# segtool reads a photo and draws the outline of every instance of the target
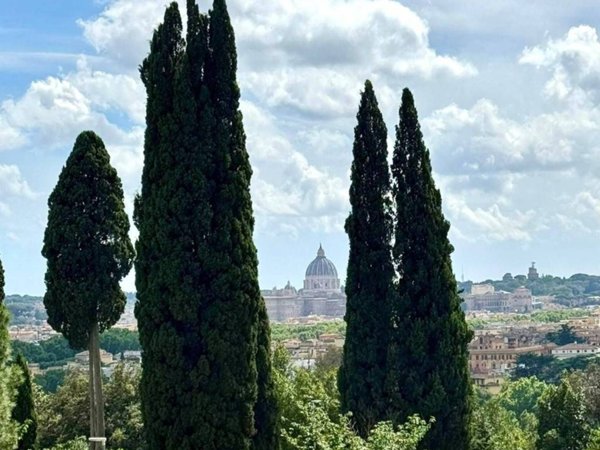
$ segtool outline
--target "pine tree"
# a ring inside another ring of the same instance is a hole
[[[402,422],[414,412],[425,418],[434,417],[436,421],[421,448],[440,450],[462,450],[468,447],[468,424],[470,413],[470,384],[467,346],[472,336],[460,307],[460,300],[451,264],[452,247],[448,239],[449,224],[443,216],[440,193],[433,182],[429,153],[424,143],[412,94],[404,88],[392,165],[393,187],[396,209],[395,241],[393,250],[396,269],[399,279],[392,307],[392,326],[390,332],[390,347],[387,384],[391,417],[397,422]]]
[[[375,424],[386,419],[387,401],[384,389],[388,341],[389,308],[394,276],[390,243],[392,231],[391,206],[391,187],[387,156],[387,132],[371,82],[367,80],[361,98],[355,131],[350,193],[351,212],[346,221],[346,231],[349,237],[350,249],[346,286],[347,304],[346,316],[347,328],[342,365],[340,369],[338,383],[341,396],[341,407],[344,412],[352,411],[355,426],[360,435],[366,438]]]
[[[36,440],[37,430],[37,417],[34,404],[31,378],[27,362],[22,354],[18,354],[16,361],[16,365],[21,374],[22,379],[18,387],[16,401],[12,413],[12,419],[26,427],[24,434],[20,437],[18,445],[18,450],[29,450],[34,448]]]
[[[270,375],[270,351],[268,321],[258,286],[256,251],[252,242],[253,220],[249,189],[251,173],[239,108],[239,90],[235,81],[236,59],[233,32],[224,2],[216,1],[210,17],[200,14],[194,1],[187,0],[188,20],[186,40],[181,39],[181,21],[176,2],[167,7],[163,24],[154,32],[149,55],[142,64],[141,75],[148,94],[144,168],[141,195],[136,201],[135,220],[141,235],[137,244],[136,281],[138,296],[136,310],[144,352],[141,399],[149,449],[250,449],[277,449],[276,412]]]
[[[116,323],[124,310],[126,298],[119,285],[120,281],[131,269],[134,251],[128,235],[129,221],[124,209],[122,185],[116,171],[110,164],[110,158],[101,139],[92,131],[85,131],[78,136],[73,149],[61,173],[57,185],[48,199],[49,210],[42,254],[47,260],[45,305],[48,315],[48,323],[57,331],[62,333],[73,348],[88,348],[90,364],[90,432],[92,437],[104,437],[104,430],[102,385],[99,354],[99,333],[109,328]]]

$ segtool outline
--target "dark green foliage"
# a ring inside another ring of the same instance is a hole
[[[257,352],[256,356],[258,393],[257,402],[254,410],[255,420],[255,424],[257,432],[252,443],[252,448],[258,450],[277,450],[279,447],[279,434],[280,430],[279,415],[279,411],[272,371],[270,329],[265,303],[261,301],[259,312]]]
[[[20,341],[12,341],[11,344],[13,352],[22,354],[29,363],[43,364],[48,366],[59,365],[65,361],[72,360],[77,352],[69,346],[68,342],[63,336],[59,335],[37,343],[32,343]]]
[[[517,357],[516,362],[516,366],[512,374],[512,379],[517,379],[525,377],[535,377],[544,382],[555,384],[559,383],[565,371],[571,372],[575,370],[585,370],[587,367],[596,362],[596,356],[583,356],[568,358],[561,360],[555,358],[550,355],[546,355],[525,354]]]
[[[145,156],[141,196],[135,201],[135,220],[141,235],[137,244],[136,279],[138,298],[136,310],[144,355],[141,388],[142,409],[149,449],[158,449],[276,449],[276,411],[272,391],[268,321],[258,286],[256,251],[252,240],[253,218],[249,187],[251,170],[246,150],[236,77],[236,58],[233,32],[224,2],[217,0],[209,17],[200,14],[194,1],[187,2],[188,20],[186,41],[182,36],[182,24],[176,2],[167,7],[164,21],[154,33],[149,54],[142,64],[141,75],[148,94],[146,119]]]
[[[21,373],[22,378],[17,390],[17,397],[12,412],[12,419],[26,427],[24,434],[19,438],[18,450],[29,450],[33,448],[36,440],[37,430],[37,417],[34,403],[31,379],[27,363],[23,355],[19,354],[16,359],[16,363]]]
[[[62,336],[53,336],[52,338],[36,343],[32,343],[15,340],[11,341],[12,351],[16,354],[21,353],[29,363],[35,363],[40,364],[40,368],[65,365],[69,361],[73,359],[77,351],[70,347],[67,340]],[[141,350],[138,332],[122,329],[113,328],[104,332],[101,336],[100,341],[100,347],[106,351],[116,356],[125,351],[130,350]]]
[[[4,286],[4,269],[0,260],[0,370],[4,367],[7,362],[9,356],[10,346],[9,334],[8,331],[9,315],[8,311],[4,303],[5,299]]]
[[[577,336],[574,332],[572,327],[571,327],[566,324],[562,324],[558,330],[547,333],[546,339],[560,346],[570,344],[575,342],[580,343],[586,342],[586,340]]]
[[[47,260],[45,305],[49,316],[48,323],[56,330],[62,333],[74,348],[84,348],[88,346],[90,330],[93,324],[97,323],[101,331],[110,327],[118,320],[124,309],[125,297],[119,285],[120,280],[130,271],[133,257],[133,247],[128,237],[129,223],[124,207],[121,183],[116,171],[110,164],[110,158],[101,139],[90,130],[78,136],[71,154],[48,201],[49,212],[42,253]]]
[[[346,286],[347,302],[346,316],[347,332],[342,363],[339,374],[339,384],[342,412],[352,412],[355,426],[360,435],[366,438],[375,424],[386,418],[387,400],[384,390],[388,344],[388,325],[390,317],[390,303],[394,274],[390,245],[392,226],[390,193],[391,187],[387,156],[387,130],[380,111],[371,82],[367,80],[361,98],[354,135],[353,157],[350,193],[351,212],[346,221],[345,228],[349,238],[350,248]]]
[[[40,448],[48,448],[65,443],[79,436],[88,436],[87,423],[89,419],[89,394],[87,377],[84,371],[69,371],[61,387],[56,392],[46,393],[36,389],[36,406],[38,407],[39,439]],[[142,433],[142,425],[138,390],[140,374],[140,367],[123,364],[118,364],[115,368],[113,374],[107,381],[104,389],[106,408],[106,436],[108,440],[108,448],[113,449],[134,450],[145,449]]]
[[[574,388],[566,377],[558,386],[549,389],[539,401],[538,426],[538,433],[537,450],[583,450],[586,446],[589,436],[590,429],[586,419],[584,399],[581,391]]]
[[[141,346],[139,342],[139,335],[137,331],[132,331],[125,329],[112,328],[103,333],[100,337],[100,348],[116,356],[117,356],[125,351],[134,350],[141,350]]]
[[[460,307],[460,300],[451,265],[451,255],[453,248],[448,239],[449,224],[443,216],[440,193],[433,182],[429,153],[424,143],[412,94],[405,88],[402,97],[399,125],[397,127],[392,169],[396,214],[394,257],[399,280],[392,310],[391,343],[387,386],[390,400],[391,415],[396,423],[405,421],[408,416],[416,413],[425,418],[434,417],[436,421],[421,448],[440,450],[462,450],[467,448],[469,442],[468,429],[471,387],[469,375],[467,346],[472,336]]]
[[[53,369],[45,372],[34,377],[34,381],[44,392],[49,393],[55,393],[58,389],[64,382],[66,374],[66,369]]]

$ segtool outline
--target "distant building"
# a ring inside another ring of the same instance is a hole
[[[520,287],[513,292],[500,291],[496,291],[491,284],[474,284],[471,288],[471,293],[464,296],[466,311],[485,311],[506,313],[513,312],[518,312],[522,313],[531,311],[533,303],[533,297],[530,290],[524,287]]]
[[[89,364],[89,352],[88,350],[75,354],[75,361],[77,364],[84,365]],[[108,365],[114,362],[113,354],[109,353],[102,349],[100,349],[100,360],[102,365]]]
[[[479,311],[499,312],[503,313],[516,312],[523,313],[532,311],[533,298],[530,290],[523,287],[518,288],[512,293],[504,291],[496,291],[493,285],[489,284],[474,284],[471,288],[471,293],[464,295],[465,306],[466,312]]]
[[[491,331],[477,331],[469,346],[469,365],[472,377],[475,383],[481,387],[492,388],[498,387],[501,383],[500,379],[515,368],[518,357],[526,354],[547,355],[554,351],[555,344],[534,344],[532,339],[528,339],[525,335],[516,334],[508,330],[495,332]]]
[[[529,269],[527,278],[530,280],[535,280],[539,279],[539,275],[537,270],[535,267],[535,262],[532,262],[532,264],[530,268]]]
[[[335,318],[340,318],[344,316],[346,308],[346,297],[343,292],[335,265],[325,257],[324,249],[320,245],[316,257],[307,267],[303,285],[303,289],[297,290],[288,282],[283,289],[262,290],[261,292],[265,300],[267,310],[270,320],[274,322],[280,322],[295,318],[313,315]]]
[[[589,344],[573,343],[554,348],[551,355],[558,359],[566,359],[574,357],[583,356],[590,356],[596,354],[600,352],[600,348],[596,346]]]

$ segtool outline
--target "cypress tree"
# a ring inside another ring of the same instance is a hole
[[[350,248],[346,286],[347,303],[346,316],[347,328],[342,365],[340,369],[338,383],[341,396],[341,407],[344,412],[352,411],[355,427],[361,436],[366,437],[376,423],[386,419],[387,401],[384,389],[387,356],[389,311],[394,275],[390,243],[392,231],[391,204],[391,187],[387,156],[387,131],[371,82],[367,80],[361,98],[354,135],[354,139],[350,194],[351,212],[346,221],[345,228],[349,238]]]
[[[19,431],[17,422],[12,419],[11,411],[14,405],[14,385],[18,380],[12,366],[8,364],[10,354],[10,343],[8,330],[9,318],[9,312],[4,302],[5,298],[4,287],[4,270],[0,260],[0,448],[15,448],[17,444]]]
[[[12,413],[12,419],[19,423],[26,426],[25,433],[20,437],[18,445],[18,450],[29,450],[34,448],[37,434],[37,417],[33,397],[31,378],[27,362],[22,354],[18,354],[16,360],[16,364],[21,374],[22,378],[17,390],[17,395],[14,407]]]
[[[188,20],[186,42],[181,37],[181,21],[176,2],[167,7],[163,24],[154,33],[149,54],[142,65],[141,75],[148,94],[142,193],[136,201],[135,220],[141,235],[137,244],[136,281],[138,296],[136,311],[144,355],[141,387],[142,407],[149,449],[223,449],[276,448],[272,382],[270,378],[269,329],[258,285],[256,251],[252,242],[253,220],[249,191],[250,169],[239,107],[239,91],[235,80],[236,60],[232,29],[224,2],[216,2],[210,18],[200,13],[194,1],[187,0]]]
[[[194,174],[175,171],[180,158],[188,157],[186,152],[176,152],[184,137],[181,132],[180,112],[187,108],[192,114],[196,109],[185,72],[186,68],[178,67],[184,51],[181,17],[176,3],[171,3],[165,12],[163,23],[155,30],[150,46],[150,53],[140,66],[141,78],[147,90],[146,124],[141,196],[136,199],[134,219],[140,234],[136,244],[137,256],[135,264],[136,272],[137,303],[135,309],[143,353],[140,392],[147,445],[149,449],[194,448],[190,440],[194,430],[191,424],[195,419],[189,410],[194,399],[189,387],[197,376],[191,372],[194,368],[185,358],[186,353],[195,354],[192,341],[200,342],[193,321],[197,316],[193,300],[187,304],[179,292],[189,293],[189,281],[180,274],[187,269],[177,258],[187,245],[194,246],[195,242],[178,227],[178,208],[187,196],[179,191],[181,182]],[[185,98],[176,98],[176,90],[185,93]]]
[[[434,450],[459,450],[468,448],[468,424],[470,412],[470,384],[467,346],[472,337],[462,312],[450,258],[453,248],[448,239],[449,224],[443,216],[440,192],[436,189],[432,176],[429,152],[424,143],[412,94],[408,89],[404,89],[399,113],[400,121],[397,127],[392,169],[396,214],[395,240],[393,249],[396,268],[399,279],[392,307],[392,321],[388,370],[388,384],[391,416],[396,422],[401,422],[414,412],[425,418],[434,417],[436,421],[420,447]]]
[[[0,260],[0,370],[7,366],[10,350],[10,343],[8,329],[9,320],[10,320],[8,309],[4,303],[5,298],[4,287],[4,269]]]
[[[119,285],[120,281],[130,270],[134,254],[133,247],[129,239],[129,221],[124,209],[123,192],[117,172],[110,164],[110,158],[101,139],[94,132],[86,131],[78,135],[73,149],[61,173],[57,185],[48,199],[49,210],[42,254],[47,260],[45,305],[48,315],[48,323],[57,331],[62,333],[74,349],[88,348],[90,365],[90,433],[92,437],[104,437],[103,399],[99,349],[99,333],[107,329],[117,322],[124,310],[126,298]],[[98,442],[94,448],[102,448]]]
[[[212,199],[213,212],[211,248],[215,253],[212,267],[215,281],[211,294],[215,300],[211,313],[214,321],[207,337],[216,356],[214,362],[227,377],[215,379],[213,384],[225,397],[218,414],[219,428],[225,423],[231,440],[222,440],[221,448],[245,448],[249,445],[257,449],[274,449],[278,447],[277,434],[277,413],[270,364],[270,334],[264,301],[261,296],[258,281],[258,261],[253,239],[254,222],[250,192],[251,167],[245,145],[245,135],[239,103],[240,93],[236,78],[237,60],[234,32],[224,0],[215,0],[209,16],[209,40],[210,54],[206,74],[206,83],[210,94],[214,117],[212,178],[216,184]],[[238,417],[233,423],[228,417]],[[247,436],[254,436],[249,442]]]

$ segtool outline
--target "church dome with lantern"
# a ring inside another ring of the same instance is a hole
[[[320,246],[317,252],[317,256],[308,266],[306,270],[304,284],[304,289],[311,291],[340,291],[340,282],[336,267],[330,260],[325,257],[325,253],[321,245]]]

